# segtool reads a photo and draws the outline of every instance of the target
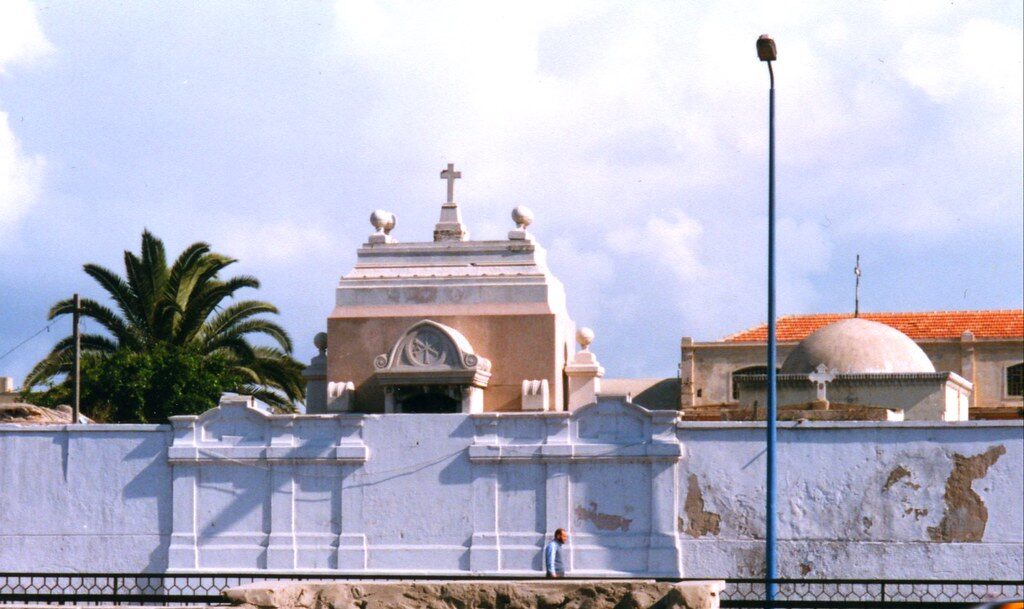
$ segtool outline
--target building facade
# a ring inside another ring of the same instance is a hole
[[[1019,310],[877,313],[861,313],[860,318],[881,323],[898,330],[913,340],[927,356],[936,371],[953,373],[970,383],[969,408],[976,409],[1021,408],[1024,402],[1024,311]],[[762,324],[715,341],[699,342],[684,336],[681,342],[681,408],[740,403],[739,389],[733,379],[738,375],[765,374],[766,325]],[[778,360],[781,364],[805,338],[823,327],[854,316],[842,314],[785,315],[777,320]]]

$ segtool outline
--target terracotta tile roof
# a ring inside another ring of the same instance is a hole
[[[964,331],[970,330],[978,338],[1024,338],[1024,309],[1008,310],[960,311],[873,313],[860,313],[862,318],[883,323],[898,329],[914,340],[931,339],[958,339]],[[799,341],[816,330],[835,321],[852,317],[852,314],[825,313],[783,316],[777,319],[777,341]],[[724,337],[723,342],[763,342],[767,340],[767,323]]]

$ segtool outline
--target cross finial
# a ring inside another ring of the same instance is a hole
[[[856,262],[854,270],[855,278],[855,317],[859,317],[859,286],[861,274],[861,268],[859,262],[859,253],[856,256]]]
[[[820,363],[813,372],[808,375],[808,379],[816,385],[817,400],[822,401],[826,400],[826,385],[834,380],[837,372],[835,368],[830,369],[824,363]]]
[[[446,168],[440,172],[440,178],[447,181],[447,203],[449,204],[454,203],[454,181],[461,178],[461,172],[455,171],[453,163],[448,163]]]
[[[441,207],[441,212],[439,221],[435,227],[434,234],[434,241],[466,241],[469,237],[468,232],[463,224],[458,206],[454,200],[454,180],[461,178],[461,172],[456,171],[452,163],[448,163],[446,168],[440,172],[440,177],[447,181],[447,201]]]

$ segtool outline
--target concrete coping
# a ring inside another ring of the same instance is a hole
[[[70,432],[133,432],[137,431],[154,432],[169,432],[173,430],[170,424],[71,424],[67,423],[47,424],[29,424],[5,423],[0,425],[0,431],[43,432],[63,431]]]
[[[948,371],[938,372],[884,373],[837,373],[831,383],[838,384],[845,382],[904,383],[923,383],[948,380],[970,387],[971,383],[956,373]],[[806,383],[813,384],[808,374],[798,373],[776,374],[777,383]],[[735,382],[757,384],[765,384],[768,378],[766,374],[736,374],[732,376]]]
[[[1024,420],[972,420],[968,421],[778,421],[778,428],[785,429],[866,428],[947,428],[951,429],[974,428],[1024,428]],[[26,424],[0,423],[0,432],[52,432],[57,431],[91,433],[144,432],[173,432],[172,426],[168,424]],[[676,428],[711,429],[752,428],[765,428],[765,421],[677,421]],[[550,418],[568,417],[571,413],[565,412],[509,412],[505,413],[480,413],[469,416],[473,418],[509,418],[527,417]],[[288,418],[307,418],[311,419],[341,417],[352,418],[391,417],[400,415],[363,414],[359,413],[344,413],[321,415],[276,415]],[[411,414],[407,416],[422,416]]]
[[[502,254],[508,251],[523,252],[531,253],[540,248],[533,242],[511,242],[507,240],[499,240],[437,241],[420,241],[398,242],[388,244],[388,248],[376,248],[363,244],[359,249],[359,254],[369,257],[389,258],[404,255],[434,255],[439,254],[469,256],[477,254]]]
[[[1024,428],[1024,420],[980,420],[958,421],[818,421],[799,420],[795,421],[777,421],[777,429],[817,429],[840,428],[852,429],[861,428],[946,428],[951,429],[974,428]],[[676,423],[676,428],[711,429],[750,428],[765,428],[766,421],[680,421]]]

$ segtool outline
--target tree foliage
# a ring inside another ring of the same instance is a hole
[[[121,349],[109,354],[89,353],[83,357],[81,391],[85,414],[98,422],[164,422],[168,416],[175,414],[199,414],[217,405],[220,394],[227,388],[237,386],[239,379],[232,372],[229,360],[218,354],[204,355],[189,347],[180,348],[158,345],[145,353]],[[32,394],[34,403],[51,407],[70,403],[72,397],[69,383],[61,383],[43,392]]]
[[[124,255],[125,277],[96,264],[85,264],[84,270],[108,293],[116,308],[111,308],[91,299],[81,299],[81,316],[94,320],[107,332],[80,335],[83,353],[82,382],[83,411],[114,421],[163,421],[168,415],[200,412],[214,405],[222,390],[253,395],[279,411],[290,411],[303,394],[302,364],[291,358],[292,342],[284,329],[264,316],[279,312],[270,302],[241,300],[226,304],[242,288],[259,288],[257,278],[244,275],[221,279],[220,273],[237,260],[211,251],[207,243],[192,243],[168,266],[163,242],[145,230],[139,256],[127,250]],[[69,336],[59,341],[47,356],[36,365],[25,380],[26,388],[49,384],[52,388],[38,399],[47,402],[57,399],[67,388],[67,382],[53,387],[55,379],[72,372],[74,340]],[[57,302],[48,313],[50,319],[73,314],[73,299]],[[271,345],[254,345],[250,339],[261,336]]]

